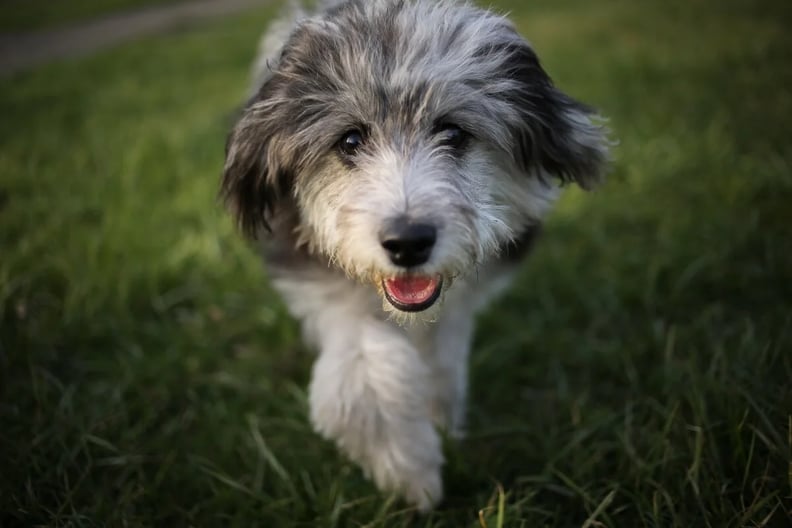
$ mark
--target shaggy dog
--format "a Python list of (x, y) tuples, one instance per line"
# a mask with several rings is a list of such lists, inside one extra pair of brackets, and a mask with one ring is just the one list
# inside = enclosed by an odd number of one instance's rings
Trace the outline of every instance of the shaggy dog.
[(322, 2), (315, 13), (296, 9), (293, 16), (276, 23), (262, 41), (254, 93), (228, 138), (221, 193), (244, 231), (260, 241), (272, 281), (303, 328), (306, 341), (319, 351), (309, 388), (310, 418), (318, 433), (335, 442), (381, 489), (397, 493), (421, 510), (428, 510), (442, 498), (440, 429), (453, 436), (463, 434), (469, 350), (476, 311), (508, 283), (565, 182), (573, 182), (588, 190), (597, 182), (607, 155), (607, 135), (590, 109), (557, 89), (541, 66), (533, 49), (504, 17), (468, 4), (444, 0), (350, 0)]

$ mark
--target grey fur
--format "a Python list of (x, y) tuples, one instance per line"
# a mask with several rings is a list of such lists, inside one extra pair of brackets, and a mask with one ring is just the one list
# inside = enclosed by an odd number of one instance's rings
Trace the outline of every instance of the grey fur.
[(265, 222), (277, 196), (290, 189), (298, 175), (317, 162), (349, 127), (366, 127), (374, 140), (395, 142), (403, 150), (409, 150), (413, 141), (442, 121), (452, 121), (515, 162), (530, 177), (536, 177), (541, 170), (589, 189), (598, 181), (607, 151), (603, 132), (595, 122), (576, 122), (568, 117), (572, 112), (592, 117), (592, 110), (555, 89), (533, 50), (506, 18), (466, 5), (448, 1), (432, 2), (369, 0), (353, 0), (335, 5), (320, 16), (301, 19), (277, 57), (270, 59), (273, 70), (258, 77), (264, 80), (229, 138), (222, 193), (234, 209), (241, 226), (251, 234)]

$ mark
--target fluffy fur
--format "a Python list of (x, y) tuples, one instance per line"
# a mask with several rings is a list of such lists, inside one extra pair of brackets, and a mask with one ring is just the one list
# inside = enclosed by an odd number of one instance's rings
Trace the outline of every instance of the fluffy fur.
[[(309, 390), (311, 421), (318, 432), (332, 440), (383, 490), (396, 492), (424, 511), (442, 498), (440, 427), (457, 436), (464, 432), (467, 362), (476, 311), (507, 284), (519, 259), (530, 244), (565, 182), (574, 182), (587, 189), (597, 184), (607, 153), (607, 137), (590, 109), (559, 91), (542, 68), (534, 51), (506, 18), (462, 2), (420, 0), (351, 0), (325, 2), (312, 14), (297, 7), (263, 37), (252, 96), (228, 138), (221, 192), (244, 232), (260, 240), (273, 283), (303, 327), (306, 341), (319, 351)], [(397, 220), (431, 226), (437, 233), (428, 258), (414, 265), (398, 265), (384, 247), (383, 232)], [(425, 311), (407, 312), (385, 299), (385, 280), (410, 276), (442, 279), (441, 298)]]

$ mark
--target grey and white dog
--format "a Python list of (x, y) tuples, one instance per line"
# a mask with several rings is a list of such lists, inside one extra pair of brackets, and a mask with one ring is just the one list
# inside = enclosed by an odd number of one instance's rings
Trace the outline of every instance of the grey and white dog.
[(609, 149), (606, 134), (592, 110), (557, 90), (541, 66), (534, 51), (506, 18), (464, 3), (447, 0), (350, 0), (322, 2), (314, 13), (295, 8), (294, 15), (276, 23), (262, 41), (254, 93), (228, 138), (221, 192), (243, 230), (261, 242), (273, 284), (302, 325), (306, 341), (319, 350), (309, 389), (310, 417), (317, 432), (332, 440), (383, 490), (397, 492), (421, 510), (428, 510), (442, 498), (440, 429), (457, 436), (464, 432), (468, 358), (476, 311), (506, 285), (565, 181), (589, 188), (598, 181)]

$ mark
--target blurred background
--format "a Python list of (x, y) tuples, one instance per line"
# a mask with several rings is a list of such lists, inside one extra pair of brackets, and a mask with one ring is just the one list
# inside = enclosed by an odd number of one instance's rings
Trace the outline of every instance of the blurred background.
[(426, 518), (377, 493), (357, 469), (311, 431), (306, 412), (306, 390), (312, 356), (299, 339), (299, 330), (267, 285), (266, 272), (215, 199), (226, 134), (245, 95), (258, 37), (282, 6), (275, 0), (0, 0), (0, 526), (379, 526), (792, 527), (792, 239), (792, 3), (779, 0), (495, 0), (491, 7), (510, 14), (561, 89), (601, 110), (619, 142), (608, 183), (592, 194), (570, 189), (550, 218), (543, 238), (514, 288), (481, 317), (471, 368), (470, 435), (446, 446), (446, 502)]

